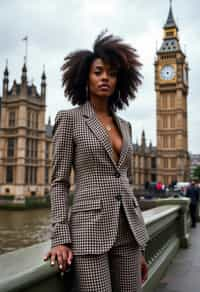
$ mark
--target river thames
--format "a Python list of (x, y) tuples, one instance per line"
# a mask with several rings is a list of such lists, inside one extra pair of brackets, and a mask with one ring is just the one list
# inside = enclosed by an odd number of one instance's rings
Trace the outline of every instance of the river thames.
[(10, 211), (0, 210), (0, 254), (15, 250), (23, 247), (28, 246), (50, 239), (50, 211), (47, 209), (38, 209), (36, 210), (14, 211)]

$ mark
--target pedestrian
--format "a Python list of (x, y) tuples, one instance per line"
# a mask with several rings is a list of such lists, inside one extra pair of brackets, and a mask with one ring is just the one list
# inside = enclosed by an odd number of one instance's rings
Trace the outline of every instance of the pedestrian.
[(186, 196), (190, 198), (190, 209), (191, 223), (191, 227), (194, 228), (196, 227), (197, 214), (197, 210), (199, 198), (199, 190), (197, 186), (196, 188), (195, 181), (192, 181), (186, 192)]
[(149, 181), (146, 181), (145, 184), (145, 190), (147, 190), (148, 192), (150, 185)]
[(159, 180), (156, 184), (156, 187), (155, 185), (157, 196), (159, 195), (160, 197), (162, 190), (162, 184)]
[[(131, 132), (131, 124), (118, 116), (115, 111), (129, 104), (129, 99), (134, 98), (141, 81), (139, 70), (141, 65), (135, 50), (120, 38), (102, 32), (97, 38), (94, 44), (93, 51), (83, 50), (74, 52), (68, 55), (62, 68), (65, 94), (76, 108), (61, 111), (57, 114), (53, 131), (53, 156), (51, 186), (52, 234), (52, 247), (45, 259), (49, 258), (53, 265), (57, 259), (60, 270), (65, 271), (72, 262), (80, 292), (109, 292), (113, 291), (136, 292), (141, 291), (141, 286), (147, 277), (147, 266), (144, 255), (144, 249), (148, 237), (140, 208), (132, 188), (132, 162), (133, 152)], [(70, 171), (73, 166), (75, 176), (75, 185), (74, 196), (70, 218), (68, 218), (69, 208), (68, 200)]]

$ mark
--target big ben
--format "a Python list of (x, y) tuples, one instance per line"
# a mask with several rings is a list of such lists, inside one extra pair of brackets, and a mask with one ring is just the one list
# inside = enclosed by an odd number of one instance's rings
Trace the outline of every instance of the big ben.
[(157, 52), (155, 64), (155, 79), (156, 101), (157, 131), (157, 180), (169, 185), (174, 181), (184, 181), (188, 180), (189, 172), (188, 135), (187, 122), (187, 107), (188, 85), (188, 65), (185, 54), (182, 50), (180, 45), (178, 32), (179, 31), (174, 18), (171, 3), (170, 5), (168, 16), (163, 29), (164, 33), (162, 44), (160, 48)]

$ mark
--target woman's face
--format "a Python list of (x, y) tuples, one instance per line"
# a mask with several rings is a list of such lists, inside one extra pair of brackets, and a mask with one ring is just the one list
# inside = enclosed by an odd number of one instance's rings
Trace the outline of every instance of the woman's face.
[(107, 97), (111, 96), (114, 92), (116, 87), (117, 81), (117, 70), (112, 68), (109, 64), (103, 62), (103, 60), (99, 58), (96, 58), (91, 65), (89, 73), (89, 80), (88, 84), (89, 88), (89, 92), (90, 96)]

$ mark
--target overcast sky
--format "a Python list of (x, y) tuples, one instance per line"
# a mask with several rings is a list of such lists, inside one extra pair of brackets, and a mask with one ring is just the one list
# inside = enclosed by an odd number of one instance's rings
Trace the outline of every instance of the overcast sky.
[[(2, 78), (6, 59), (8, 59), (10, 78), (10, 87), (14, 79), (20, 81), (22, 67), (25, 48), (22, 38), (28, 35), (28, 77), (29, 81), (33, 80), (39, 88), (43, 65), (45, 64), (47, 79), (47, 102), (46, 122), (50, 114), (53, 123), (57, 110), (72, 107), (64, 97), (61, 85), (61, 75), (60, 68), (66, 55), (73, 50), (85, 48), (92, 49), (93, 42), (99, 32), (106, 28), (111, 32), (120, 36), (127, 42), (136, 48), (143, 64), (142, 72), (144, 77), (143, 83), (138, 92), (136, 100), (131, 103), (129, 108), (118, 114), (131, 122), (134, 130), (134, 143), (137, 139), (140, 143), (141, 131), (145, 129), (147, 142), (151, 141), (156, 145), (156, 128), (154, 78), (154, 63), (157, 41), (157, 48), (161, 45), (163, 33), (162, 28), (167, 18), (169, 7), (169, 1), (153, 0), (39, 0), (0, 0), (0, 70)], [(199, 80), (200, 40), (199, 32), (200, 22), (200, 4), (198, 0), (183, 1), (179, 0), (173, 0), (173, 12), (180, 31), (179, 32), (181, 47), (186, 53), (190, 68), (189, 82), (190, 86), (188, 101), (189, 151), (193, 153), (199, 153), (200, 135), (199, 125), (200, 117), (200, 84)], [(2, 83), (0, 83), (0, 92), (2, 92)]]

